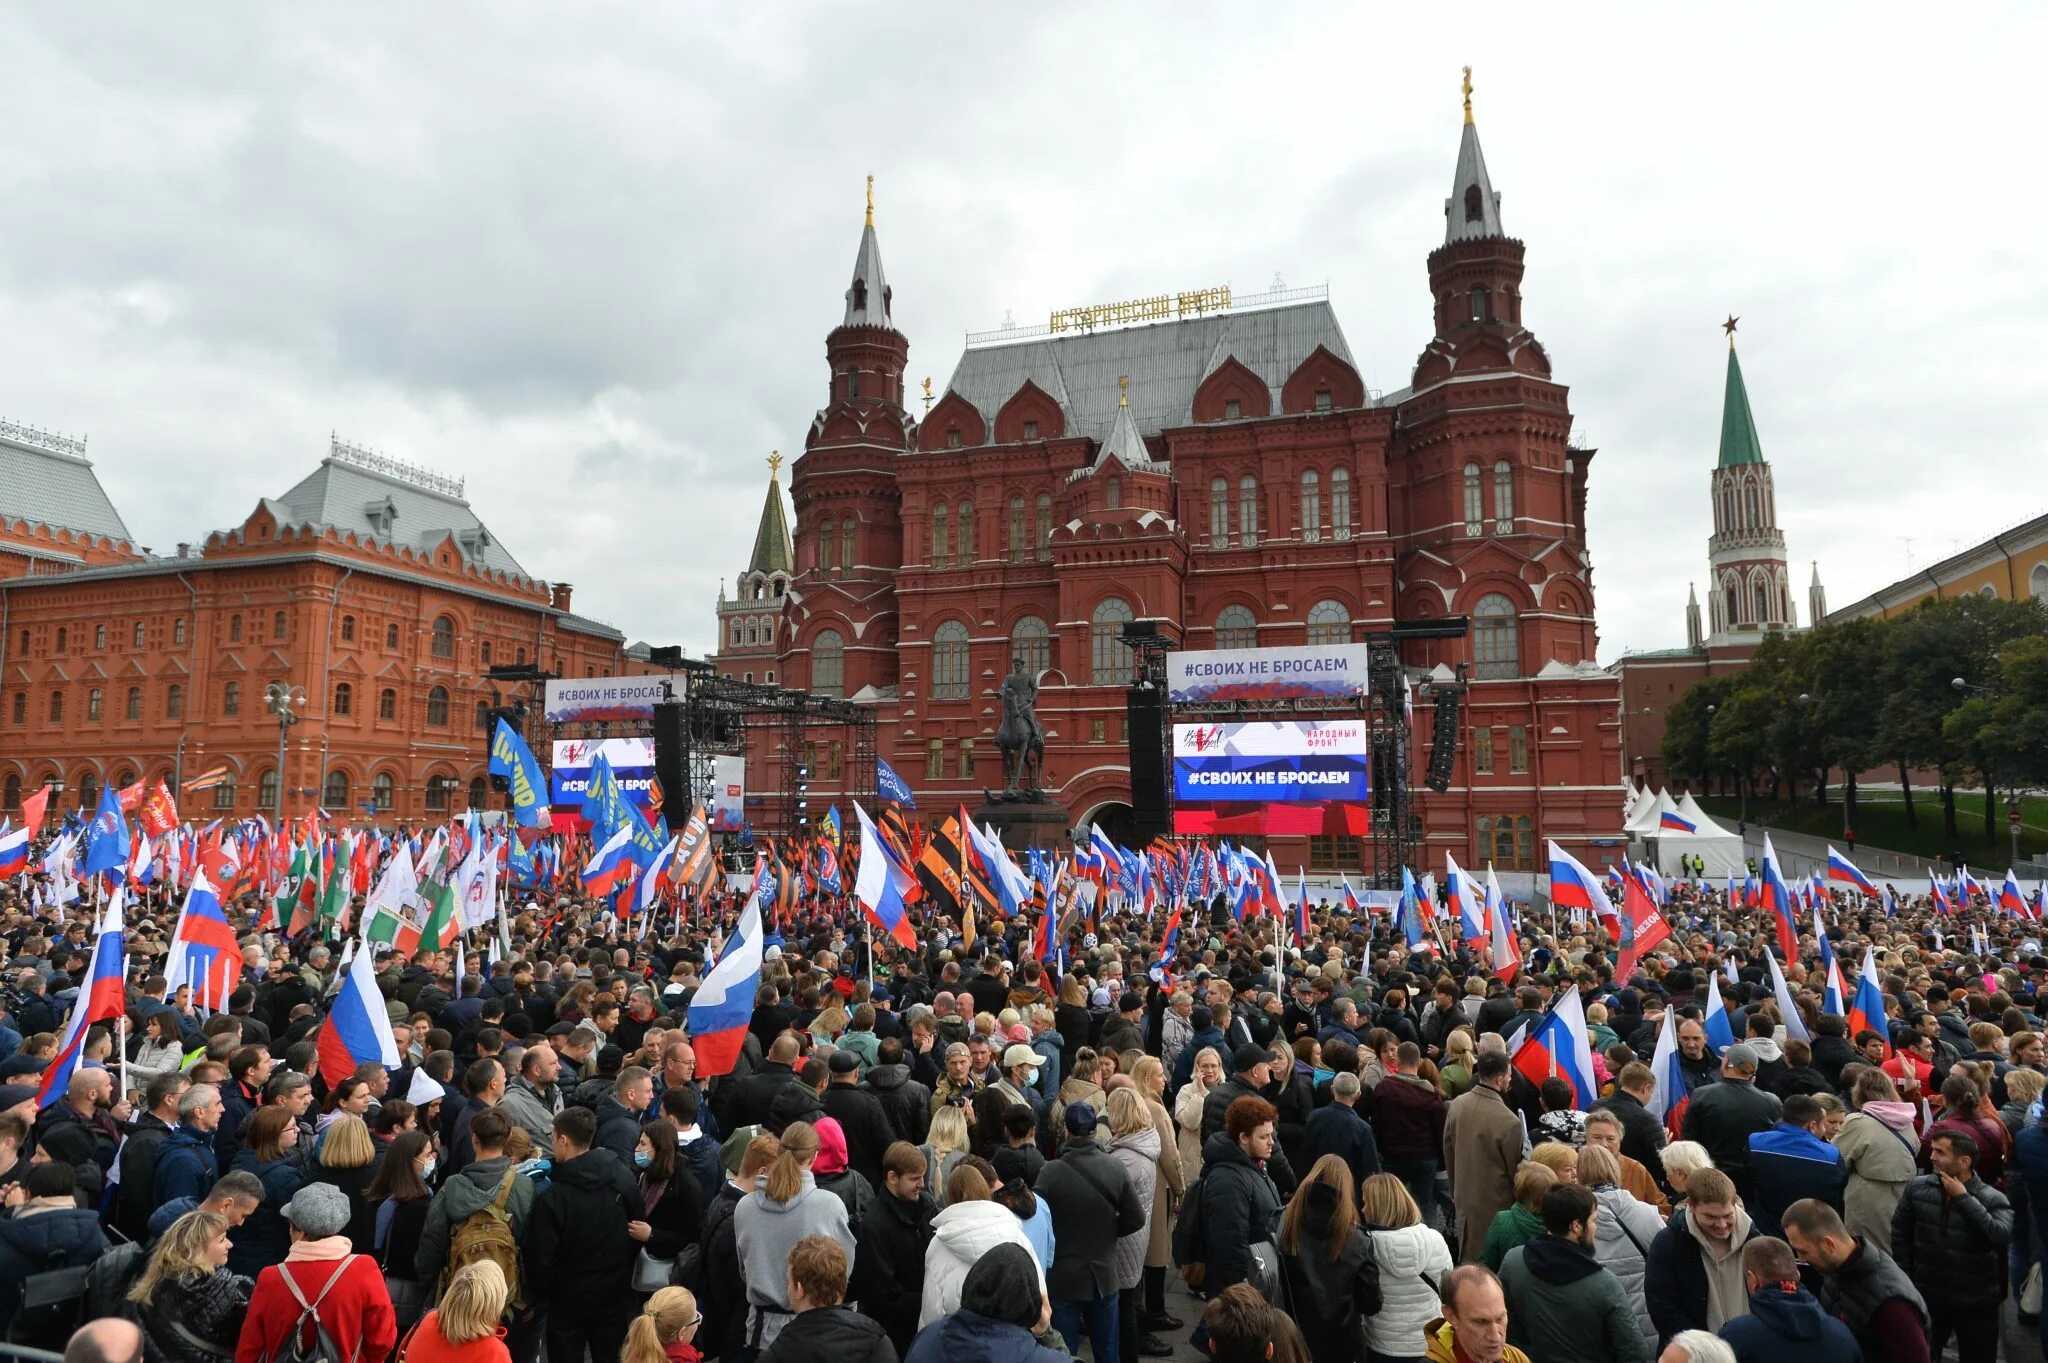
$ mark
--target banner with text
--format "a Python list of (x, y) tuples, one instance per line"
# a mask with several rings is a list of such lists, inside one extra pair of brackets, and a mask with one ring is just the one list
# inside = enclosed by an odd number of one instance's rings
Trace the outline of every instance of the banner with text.
[(649, 803), (651, 786), (655, 776), (654, 747), (652, 737), (607, 739), (602, 741), (555, 740), (553, 744), (553, 766), (550, 778), (550, 802), (553, 809), (580, 811), (586, 791), (589, 770), (599, 753), (603, 754), (628, 802), (643, 810)]
[(1364, 720), (1305, 720), (1301, 721), (1173, 725), (1175, 801), (1202, 803), (1229, 802), (1289, 803), (1312, 802), (1365, 802), (1370, 795), (1370, 745)]
[(744, 803), (745, 795), (745, 760), (743, 756), (717, 755), (713, 763), (713, 778), (714, 790), (711, 808), (712, 831), (738, 833), (745, 825)]
[(655, 704), (670, 697), (665, 687), (672, 691), (672, 699), (680, 703), (686, 696), (687, 674), (681, 672), (630, 677), (549, 680), (545, 685), (544, 718), (551, 723), (576, 723), (630, 720), (651, 721)]
[(1326, 645), (1176, 652), (1167, 654), (1168, 703), (1195, 703), (1221, 701), (1365, 697), (1368, 692), (1368, 646), (1363, 644)]

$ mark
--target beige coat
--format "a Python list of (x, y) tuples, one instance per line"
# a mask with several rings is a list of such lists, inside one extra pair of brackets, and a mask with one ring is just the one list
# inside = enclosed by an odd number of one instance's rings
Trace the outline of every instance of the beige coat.
[(1848, 1115), (1834, 1142), (1849, 1169), (1844, 1196), (1844, 1221), (1851, 1234), (1862, 1236), (1890, 1253), (1893, 1216), (1907, 1184), (1917, 1173), (1918, 1137), (1910, 1127), (1897, 1133), (1864, 1111)]
[(1178, 1146), (1175, 1123), (1160, 1103), (1148, 1099), (1147, 1104), (1160, 1144), (1150, 1221), (1150, 1236), (1145, 1261), (1145, 1267), (1171, 1267), (1172, 1223), (1186, 1186), (1181, 1155)]
[(1487, 1230), (1496, 1215), (1513, 1203), (1513, 1178), (1526, 1146), (1523, 1124), (1496, 1089), (1477, 1084), (1468, 1092), (1451, 1102), (1446, 1109), (1444, 1140), (1446, 1167), (1459, 1223), (1461, 1263), (1479, 1263)]
[(1197, 1080), (1192, 1080), (1181, 1088), (1175, 1099), (1174, 1114), (1179, 1131), (1178, 1145), (1183, 1179), (1188, 1185), (1200, 1178), (1203, 1167), (1203, 1158), (1201, 1132), (1202, 1113), (1208, 1090)]

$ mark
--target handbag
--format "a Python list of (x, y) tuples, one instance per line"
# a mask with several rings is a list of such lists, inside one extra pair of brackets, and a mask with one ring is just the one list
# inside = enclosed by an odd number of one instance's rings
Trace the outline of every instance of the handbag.
[(1247, 1280), (1270, 1305), (1285, 1309), (1286, 1299), (1279, 1254), (1276, 1245), (1270, 1240), (1261, 1240), (1250, 1245)]
[(2030, 1266), (2023, 1280), (2019, 1295), (2017, 1309), (2023, 1316), (2036, 1317), (2042, 1314), (2043, 1291), (2042, 1264), (2037, 1262)]
[(671, 1285), (675, 1269), (675, 1259), (652, 1256), (643, 1246), (636, 1253), (631, 1279), (631, 1285), (634, 1292), (653, 1293)]

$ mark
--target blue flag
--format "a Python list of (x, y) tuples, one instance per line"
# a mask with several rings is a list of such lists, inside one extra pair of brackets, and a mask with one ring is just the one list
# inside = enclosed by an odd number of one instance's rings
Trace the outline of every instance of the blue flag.
[(877, 778), (878, 794), (882, 800), (899, 804), (912, 810), (917, 807), (913, 793), (905, 781), (886, 761), (877, 757)]
[(488, 768), (491, 774), (506, 777), (512, 795), (514, 818), (519, 825), (542, 828), (550, 821), (541, 770), (529, 747), (501, 716), (497, 722), (491, 745)]
[(130, 854), (130, 842), (125, 816), (121, 808), (118, 791), (110, 784), (101, 788), (100, 800), (87, 834), (88, 840), (82, 869), (86, 876), (111, 871), (124, 873)]

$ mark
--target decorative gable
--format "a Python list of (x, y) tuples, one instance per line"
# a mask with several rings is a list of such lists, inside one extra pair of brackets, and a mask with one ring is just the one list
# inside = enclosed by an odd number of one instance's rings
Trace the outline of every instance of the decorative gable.
[(1192, 418), (1197, 423), (1264, 417), (1271, 414), (1271, 392), (1264, 380), (1232, 356), (1227, 358), (1199, 385), (1192, 403)]
[(986, 442), (987, 425), (980, 412), (956, 392), (949, 390), (925, 417), (918, 430), (918, 449), (928, 452), (952, 448), (976, 447)]
[(1365, 405), (1365, 388), (1357, 372), (1350, 364), (1320, 345), (1295, 369), (1283, 386), (1281, 396), (1282, 410), (1289, 414), (1359, 407)]
[(995, 423), (995, 442), (1001, 444), (1057, 438), (1065, 433), (1065, 415), (1057, 402), (1034, 382), (1027, 380), (998, 412)]

